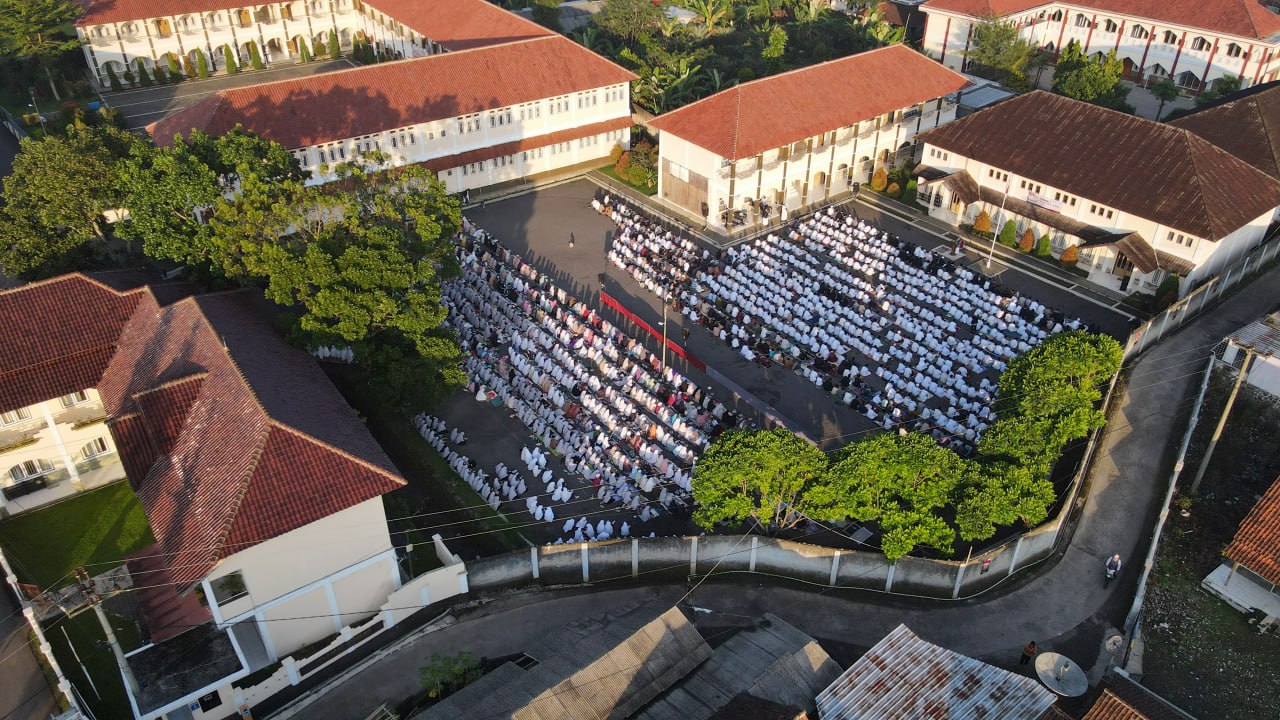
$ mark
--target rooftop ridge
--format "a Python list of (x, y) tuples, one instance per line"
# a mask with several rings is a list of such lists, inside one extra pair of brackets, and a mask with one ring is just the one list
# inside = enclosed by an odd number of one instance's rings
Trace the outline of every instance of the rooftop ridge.
[(271, 429), (277, 429), (295, 435), (301, 439), (312, 443), (361, 466), (385, 476), (401, 485), (406, 485), (407, 481), (401, 476), (371, 463), (308, 433), (295, 428), (268, 415), (267, 425)]

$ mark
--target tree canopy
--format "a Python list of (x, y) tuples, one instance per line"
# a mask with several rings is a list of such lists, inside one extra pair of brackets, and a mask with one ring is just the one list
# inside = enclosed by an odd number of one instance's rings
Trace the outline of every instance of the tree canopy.
[(1133, 112), (1133, 108), (1127, 103), (1128, 89), (1121, 81), (1123, 74), (1123, 65), (1113, 49), (1104, 56), (1086, 57), (1078, 41), (1072, 40), (1063, 50), (1056, 67), (1053, 80), (1053, 91), (1074, 99), (1125, 112)]
[(738, 430), (727, 432), (711, 444), (695, 466), (692, 480), (693, 496), (697, 504), (694, 521), (706, 528), (712, 528), (718, 523), (751, 520), (767, 528), (787, 528), (795, 525), (807, 515), (810, 508), (809, 492), (827, 469), (827, 459), (822, 451), (784, 428), (764, 431)]
[(1012, 22), (988, 16), (974, 26), (967, 55), (969, 71), (976, 75), (999, 82), (1015, 90), (1026, 91), (1032, 89), (1027, 74), (1035, 54), (1035, 47), (1020, 36), (1018, 26)]
[(102, 213), (120, 206), (123, 194), (112, 178), (136, 141), (133, 135), (109, 126), (78, 128), (72, 126), (63, 134), (22, 140), (11, 174), (3, 181), (4, 206), (0, 208), (0, 265), (6, 274), (33, 280), (86, 265), (86, 258), (105, 249), (100, 242), (108, 232)]
[(50, 67), (62, 53), (80, 47), (80, 40), (72, 33), (67, 33), (67, 27), (83, 10), (82, 6), (73, 0), (0, 0), (0, 53), (11, 56), (31, 58), (45, 74), (55, 100), (60, 98)]

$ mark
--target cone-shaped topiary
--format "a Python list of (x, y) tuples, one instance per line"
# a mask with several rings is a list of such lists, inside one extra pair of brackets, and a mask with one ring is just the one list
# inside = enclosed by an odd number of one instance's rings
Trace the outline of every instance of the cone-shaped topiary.
[(897, 198), (901, 192), (901, 187), (898, 183), (894, 182), (888, 185), (885, 191), (888, 196)]
[(1052, 256), (1052, 247), (1050, 238), (1047, 233), (1039, 238), (1035, 251), (1035, 254), (1040, 257), (1048, 258)]
[(1003, 225), (998, 239), (1001, 244), (1010, 247), (1017, 247), (1017, 234), (1015, 222), (1010, 220)]
[(123, 88), (120, 80), (115, 73), (111, 65), (106, 65), (106, 72), (110, 88), (114, 91), (121, 91)]
[(196, 73), (199, 78), (208, 78), (210, 75), (210, 71), (208, 59), (202, 50), (197, 49)]
[(249, 46), (250, 50), (250, 62), (252, 69), (257, 70), (263, 69), (264, 65), (258, 46), (257, 42), (250, 42)]
[(1024, 253), (1030, 254), (1034, 251), (1036, 244), (1036, 239), (1032, 230), (1029, 227), (1023, 234), (1019, 242), (1019, 249)]
[(871, 179), (871, 189), (876, 192), (882, 192), (888, 187), (888, 174), (884, 168), (880, 167), (875, 170)]
[(166, 55), (166, 64), (170, 81), (176, 83), (181, 81), (184, 77), (182, 68), (178, 59), (172, 52)]
[(339, 40), (336, 31), (330, 30), (328, 37), (328, 46), (327, 48), (330, 59), (339, 59), (341, 56)]
[(975, 219), (973, 225), (973, 230), (978, 233), (987, 233), (991, 232), (991, 220), (990, 216), (986, 210), (982, 210)]
[(162, 84), (168, 83), (170, 79), (165, 67), (158, 65), (153, 68), (154, 76), (157, 83)]
[(240, 71), (235, 54), (229, 46), (225, 45), (223, 46), (224, 62), (225, 68), (228, 74), (236, 74)]
[(308, 47), (306, 40), (302, 38), (299, 38), (298, 43), (298, 51), (302, 62), (309, 62), (313, 61), (313, 57)]
[(140, 85), (144, 87), (151, 87), (153, 84), (152, 78), (145, 66), (142, 63), (138, 63), (137, 67), (139, 80)]
[(1079, 261), (1079, 253), (1078, 246), (1075, 245), (1071, 245), (1064, 249), (1060, 257), (1060, 262), (1064, 265), (1069, 266), (1073, 266)]

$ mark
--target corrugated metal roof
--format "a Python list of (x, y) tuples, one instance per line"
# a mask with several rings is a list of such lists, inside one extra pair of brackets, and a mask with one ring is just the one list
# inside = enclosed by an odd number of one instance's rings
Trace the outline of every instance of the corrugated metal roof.
[(1245, 327), (1231, 336), (1232, 342), (1243, 347), (1251, 347), (1259, 354), (1275, 356), (1280, 350), (1280, 311), (1269, 315), (1260, 320)]
[(974, 720), (996, 718), (1003, 720), (1038, 720), (1057, 698), (1031, 678), (1014, 674), (922, 640), (904, 625), (900, 625), (816, 697), (821, 720)]

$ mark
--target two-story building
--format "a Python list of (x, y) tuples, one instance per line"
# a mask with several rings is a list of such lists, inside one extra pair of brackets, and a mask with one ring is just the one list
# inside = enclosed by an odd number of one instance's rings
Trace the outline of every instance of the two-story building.
[(165, 144), (193, 129), (216, 135), (240, 125), (289, 148), (312, 175), (311, 184), (334, 179), (334, 166), (378, 150), (388, 157), (383, 168), (419, 163), (435, 171), (451, 192), (479, 188), (607, 157), (614, 145), (628, 146), (631, 121), (629, 84), (635, 75), (562, 36), (553, 35), (486, 46), (219, 92), (150, 126), (155, 142)]
[[(122, 291), (85, 275), (72, 274), (0, 293), (4, 354), (0, 356), (0, 394), (7, 412), (39, 405), (53, 415), (70, 393), (69, 410), (89, 404), (100, 416), (93, 427), (114, 450), (146, 514), (157, 543), (127, 561), (150, 641), (127, 655), (126, 685), (137, 718), (191, 717), (193, 701), (220, 718), (236, 703), (230, 682), (376, 614), (403, 582), (381, 496), (403, 486), (405, 480), (307, 352), (287, 345), (274, 330), (266, 303), (251, 290), (191, 297), (166, 304), (149, 286)], [(85, 308), (94, 308), (95, 323), (78, 322)]]
[(720, 228), (733, 223), (734, 214), (758, 222), (761, 200), (766, 207), (796, 209), (847, 191), (856, 183), (868, 181), (876, 168), (905, 163), (912, 155), (916, 134), (955, 119), (956, 105), (947, 98), (969, 84), (963, 76), (899, 44), (741, 84), (653, 119), (650, 125), (660, 131), (659, 198)]
[(915, 173), (922, 179), (919, 200), (930, 208), (931, 215), (956, 225), (970, 225), (985, 210), (996, 233), (1012, 220), (1020, 237), (1029, 228), (1037, 239), (1048, 234), (1056, 256), (1069, 246), (1078, 246), (1078, 265), (1095, 284), (1125, 292), (1152, 292), (1170, 272), (1183, 277), (1182, 292), (1213, 276), (1262, 242), (1280, 202), (1280, 182), (1192, 132), (1041, 91), (1033, 91), (920, 135), (924, 156)]
[(975, 26), (990, 16), (1017, 25), (1023, 38), (1035, 46), (1056, 53), (1075, 39), (1089, 56), (1115, 51), (1124, 65), (1126, 78), (1140, 83), (1167, 77), (1190, 92), (1203, 90), (1220, 77), (1239, 76), (1245, 86), (1275, 80), (1280, 73), (1280, 17), (1257, 0), (1199, 0), (1195, 2), (1166, 2), (1162, 0), (928, 0), (922, 8), (927, 16), (923, 50), (932, 57), (953, 68), (964, 70)]
[(482, 0), (434, 0), (425, 3), (408, 0), (310, 0), (246, 4), (238, 0), (185, 0), (179, 3), (158, 4), (144, 0), (86, 0), (84, 13), (75, 21), (87, 63), (102, 88), (108, 85), (108, 67), (120, 79), (128, 71), (167, 65), (170, 55), (180, 64), (188, 61), (197, 68), (202, 55), (211, 72), (225, 72), (228, 52), (238, 65), (249, 65), (255, 53), (265, 65), (326, 57), (332, 37), (345, 55), (360, 38), (397, 57), (408, 58), (502, 42), (553, 35), (551, 31)]

